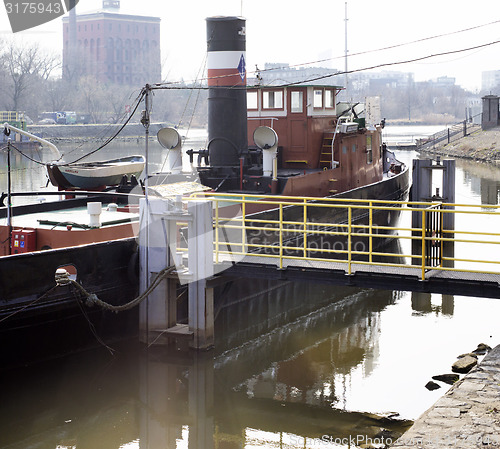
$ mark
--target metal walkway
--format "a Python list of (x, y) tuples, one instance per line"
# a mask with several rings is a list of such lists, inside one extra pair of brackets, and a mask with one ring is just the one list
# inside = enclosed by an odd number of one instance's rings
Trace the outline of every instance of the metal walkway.
[[(436, 202), (400, 202), (344, 199), (290, 198), (267, 198), (226, 194), (222, 195), (210, 194), (209, 200), (213, 202), (214, 272), (224, 271), (225, 275), (314, 282), (372, 288), (483, 297), (500, 298), (500, 214), (498, 206), (454, 204)], [(256, 213), (255, 208), (260, 207), (261, 211)]]
[(285, 260), (282, 268), (275, 264), (270, 264), (268, 258), (253, 256), (246, 256), (242, 261), (235, 263), (228, 261), (219, 263), (216, 267), (217, 271), (223, 270), (222, 275), (230, 277), (239, 277), (262, 278), (273, 280), (322, 283), (326, 284), (378, 289), (420, 292), (479, 297), (500, 298), (500, 274), (482, 274), (458, 271), (443, 271), (436, 269), (431, 269), (425, 272), (425, 280), (421, 280), (421, 269), (417, 267), (396, 267), (352, 264), (351, 274), (346, 273), (346, 263), (331, 261)]

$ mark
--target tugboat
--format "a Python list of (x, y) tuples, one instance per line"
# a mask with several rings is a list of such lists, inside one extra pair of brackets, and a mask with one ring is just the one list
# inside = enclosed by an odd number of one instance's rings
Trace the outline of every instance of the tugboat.
[(246, 55), (245, 20), (238, 17), (212, 17), (207, 19), (208, 71), (208, 144), (205, 150), (187, 150), (192, 160), (198, 155), (198, 172), (201, 183), (216, 192), (249, 193), (321, 198), (337, 195), (378, 199), (404, 199), (408, 192), (409, 184), (407, 167), (395, 159), (382, 142), (381, 133), (384, 123), (366, 123), (361, 106), (347, 106), (336, 101), (341, 87), (313, 81), (280, 85), (247, 85), (246, 68)]
[(207, 19), (208, 73), (208, 144), (206, 150), (187, 150), (192, 160), (198, 155), (197, 171), (202, 185), (211, 188), (213, 192), (223, 192), (294, 197), (373, 199), (402, 201), (408, 198), (409, 176), (408, 167), (398, 161), (382, 142), (383, 119), (376, 123), (367, 123), (360, 104), (348, 105), (337, 103), (337, 95), (341, 87), (315, 81), (277, 85), (262, 85), (257, 83), (247, 86), (245, 20), (239, 17), (212, 17)]

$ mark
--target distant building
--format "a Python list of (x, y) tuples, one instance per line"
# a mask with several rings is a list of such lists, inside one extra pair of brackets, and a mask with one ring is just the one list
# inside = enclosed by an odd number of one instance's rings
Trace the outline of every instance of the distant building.
[[(73, 12), (73, 17), (63, 17), (63, 78), (72, 79), (87, 75), (94, 75), (98, 81), (137, 86), (161, 81), (160, 30), (160, 18), (156, 17), (122, 14), (119, 12), (120, 4), (119, 0), (103, 0), (103, 9), (95, 12), (78, 15)], [(71, 25), (76, 29), (71, 31)]]
[(456, 78), (455, 77), (441, 76), (431, 81), (436, 87), (443, 87), (443, 88), (447, 87), (451, 87), (455, 86), (456, 82)]
[(500, 86), (500, 70), (494, 70), (490, 71), (482, 71), (482, 84), (481, 89), (482, 91), (491, 92), (494, 90), (499, 90)]

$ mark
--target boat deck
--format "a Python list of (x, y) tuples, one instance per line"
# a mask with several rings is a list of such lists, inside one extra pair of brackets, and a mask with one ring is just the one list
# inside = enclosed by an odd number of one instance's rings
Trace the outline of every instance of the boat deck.
[[(17, 228), (60, 229), (65, 228), (70, 224), (74, 230), (84, 230), (89, 228), (90, 216), (86, 207), (75, 208), (43, 212), (32, 214), (20, 215), (12, 217), (12, 225)], [(107, 210), (107, 205), (103, 205), (102, 212), (100, 218), (102, 227), (110, 226), (125, 223), (137, 222), (139, 219), (139, 213), (120, 210), (115, 211)], [(0, 226), (7, 226), (7, 218), (0, 218)]]

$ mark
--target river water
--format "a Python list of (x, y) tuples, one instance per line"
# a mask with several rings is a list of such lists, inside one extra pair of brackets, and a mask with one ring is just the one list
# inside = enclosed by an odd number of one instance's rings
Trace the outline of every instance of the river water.
[[(424, 387), (433, 375), (447, 373), (458, 354), (471, 351), (481, 342), (494, 346), (500, 343), (500, 301), (492, 299), (335, 287), (311, 284), (256, 281), (249, 284), (233, 285), (225, 294), (226, 307), (218, 311), (216, 323), (216, 350), (201, 354), (164, 353), (160, 350), (138, 346), (134, 340), (112, 345), (115, 355), (102, 348), (31, 366), (2, 371), (2, 390), (0, 448), (101, 448), (105, 449), (160, 448), (328, 448), (357, 447), (385, 436), (396, 437), (408, 423), (388, 421), (381, 417), (396, 413), (399, 420), (414, 420), (446, 391), (446, 384), (433, 392)], [(498, 204), (500, 184), (499, 168), (457, 160), (456, 185), (456, 203)], [(18, 155), (13, 156), (13, 190), (47, 190), (44, 170)], [(101, 158), (143, 152), (143, 143), (124, 144), (101, 153)], [(151, 143), (151, 171), (160, 166), (165, 155), (161, 147)], [(1, 191), (6, 189), (5, 154), (1, 154)], [(398, 157), (406, 162), (421, 156), (414, 152), (398, 152)], [(201, 146), (201, 135), (196, 135), (193, 147)], [(70, 153), (86, 152), (86, 148)]]

